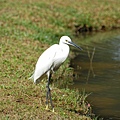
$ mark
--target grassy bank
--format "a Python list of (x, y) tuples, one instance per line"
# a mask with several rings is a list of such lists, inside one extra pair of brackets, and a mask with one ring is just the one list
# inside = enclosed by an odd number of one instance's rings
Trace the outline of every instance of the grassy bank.
[(120, 27), (120, 6), (119, 8), (120, 1), (106, 0), (107, 1), (101, 0), (91, 0), (93, 1), (85, 0), (78, 0), (74, 1), (66, 0), (67, 1), (57, 0), (52, 1), (46, 0), (20, 0), (22, 1), (16, 0), (11, 0), (7, 1), (5, 0), (1, 0), (0, 3), (0, 36), (7, 36), (13, 39), (23, 40), (24, 39), (31, 39), (38, 40), (49, 43), (49, 44), (54, 42), (55, 44), (56, 40), (58, 40), (61, 35), (68, 35), (72, 36), (75, 30), (75, 25), (82, 25), (86, 24), (87, 26), (91, 26), (95, 29), (98, 30), (102, 27), (100, 26), (104, 26), (108, 29), (109, 29), (117, 27)]
[[(55, 0), (51, 2), (48, 0), (20, 0), (22, 1), (16, 0), (1, 0), (0, 3), (0, 118), (4, 120), (5, 119), (15, 120), (22, 119), (69, 119), (83, 119), (90, 119), (90, 117), (85, 117), (91, 115), (91, 108), (86, 100), (87, 94), (81, 93), (77, 91), (72, 91), (68, 89), (59, 89), (54, 87), (55, 82), (52, 86), (53, 90), (52, 89), (53, 99), (54, 103), (57, 114), (44, 110), (45, 106), (45, 91), (46, 93), (45, 85), (45, 81), (36, 86), (30, 81), (28, 79), (34, 69), (36, 61), (39, 56), (50, 44), (57, 43), (61, 35), (68, 35), (73, 38), (74, 37), (75, 25), (84, 24), (88, 26), (92, 26), (98, 29), (104, 24), (109, 30), (113, 27), (119, 27), (120, 18), (120, 14), (119, 1), (105, 0), (107, 1), (99, 1), (93, 0), (92, 2), (88, 0), (80, 0), (72, 1), (68, 0), (64, 1), (60, 0)], [(68, 66), (68, 62), (56, 73), (58, 77), (53, 76), (56, 81), (67, 75), (68, 81), (72, 82), (72, 75), (70, 69), (65, 70)], [(58, 84), (62, 84), (63, 80), (62, 82)]]
[[(59, 83), (53, 83), (52, 86), (52, 96), (55, 108), (55, 112), (58, 114), (45, 110), (46, 88), (46, 80), (45, 80), (38, 85), (33, 84), (33, 81), (28, 80), (28, 79), (31, 74), (36, 62), (36, 58), (38, 58), (40, 53), (44, 50), (47, 46), (41, 43), (41, 45), (39, 41), (29, 40), (24, 40), (24, 42), (21, 40), (14, 40), (6, 38), (6, 40), (1, 39), (1, 44), (0, 71), (0, 116), (1, 120), (9, 120), (16, 119), (14, 120), (23, 119), (41, 119), (45, 120), (50, 119), (54, 120), (58, 119), (62, 120), (63, 119), (75, 119), (90, 120), (90, 118), (85, 116), (87, 115), (91, 115), (91, 108), (90, 104), (86, 101), (87, 94), (83, 93), (79, 93), (79, 92), (75, 90), (75, 91), (67, 89), (59, 89), (55, 87), (55, 84), (60, 84), (58, 85), (64, 84), (62, 80), (65, 75), (68, 80), (64, 81), (65, 82), (71, 82), (72, 76), (71, 71), (67, 69), (66, 71), (63, 69), (67, 67), (68, 63), (67, 63), (55, 74), (57, 77), (53, 76), (56, 81), (58, 80)], [(39, 45), (43, 46), (40, 49)], [(61, 73), (64, 71), (64, 75)]]

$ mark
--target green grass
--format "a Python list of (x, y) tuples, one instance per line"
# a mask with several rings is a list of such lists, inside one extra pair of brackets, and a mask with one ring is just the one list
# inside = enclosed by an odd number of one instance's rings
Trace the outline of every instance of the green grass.
[(109, 29), (113, 27), (120, 27), (120, 9), (119, 7), (120, 1), (116, 1), (108, 0), (105, 1), (101, 0), (94, 0), (90, 1), (88, 0), (82, 1), (76, 0), (76, 2), (68, 0), (64, 1), (60, 0), (61, 1), (55, 0), (50, 2), (49, 0), (45, 1), (44, 0), (38, 1), (40, 0), (30, 1), (26, 0), (26, 1), (11, 0), (7, 1), (6, 0), (2, 0), (1, 2), (0, 0), (0, 14), (1, 12), (0, 19), (0, 36), (8, 36), (14, 39), (28, 39), (40, 40), (44, 42), (46, 42), (50, 44), (57, 41), (61, 35), (72, 35), (74, 31), (74, 25), (78, 25), (78, 24), (82, 25), (85, 24), (88, 26), (92, 26), (98, 29), (103, 25), (104, 25)]
[[(55, 119), (86, 119), (91, 119), (86, 117), (82, 114), (91, 114), (91, 107), (87, 107), (88, 103), (86, 100), (87, 94), (81, 93), (75, 90), (71, 90), (65, 87), (65, 89), (58, 89), (57, 86), (58, 85), (63, 87), (63, 85), (67, 84), (67, 85), (72, 83), (72, 72), (70, 68), (66, 69), (67, 66), (68, 68), (68, 59), (66, 62), (60, 69), (53, 77), (54, 81), (52, 85), (52, 94), (53, 102), (55, 106), (55, 110), (57, 114), (45, 110), (46, 88), (46, 80), (42, 81), (39, 85), (35, 85), (32, 80), (28, 80), (28, 79), (32, 73), (33, 70), (36, 62), (36, 58), (38, 58), (40, 53), (48, 46), (43, 44), (38, 41), (30, 40), (14, 40), (6, 38), (6, 40), (1, 40), (1, 44), (0, 48), (1, 52), (0, 59), (0, 94), (0, 114), (1, 120), (5, 120), (6, 119), (10, 120), (15, 119), (15, 120), (22, 119), (45, 119), (45, 120), (49, 118), (54, 120)], [(64, 77), (66, 77), (66, 81), (65, 82)], [(41, 49), (39, 45), (43, 47)]]
[[(87, 107), (88, 104), (86, 98), (88, 94), (80, 93), (76, 90), (62, 89), (57, 89), (64, 87), (66, 88), (65, 84), (72, 84), (72, 71), (69, 67), (69, 59), (52, 78), (56, 80), (52, 83), (52, 88), (53, 101), (55, 105), (55, 110), (57, 114), (45, 110), (45, 91), (46, 93), (45, 85), (45, 81), (38, 85), (34, 85), (33, 82), (28, 80), (34, 69), (35, 64), (39, 56), (49, 45), (54, 43), (58, 43), (59, 39), (62, 35), (67, 35), (73, 38), (75, 29), (74, 25), (82, 24), (86, 24), (89, 26), (93, 26), (97, 28), (104, 24), (109, 29), (113, 26), (119, 27), (120, 17), (120, 12), (119, 1), (105, 0), (107, 1), (99, 0), (93, 0), (92, 2), (88, 0), (78, 0), (74, 1), (66, 0), (67, 1), (57, 0), (52, 1), (46, 0), (20, 0), (0, 0), (0, 118), (3, 120), (9, 120), (16, 119), (14, 120), (23, 119), (41, 119), (45, 120), (50, 119), (71, 119), (75, 120), (79, 119), (83, 120), (87, 118), (83, 114), (87, 115), (91, 114)], [(65, 77), (66, 81), (60, 80), (64, 78)], [(90, 120), (89, 116), (87, 119)]]

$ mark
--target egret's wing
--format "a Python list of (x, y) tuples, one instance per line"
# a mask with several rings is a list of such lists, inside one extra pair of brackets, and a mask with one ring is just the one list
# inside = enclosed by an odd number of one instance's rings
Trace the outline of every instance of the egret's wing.
[(57, 49), (58, 51), (59, 46), (60, 45), (57, 44), (53, 45), (43, 52), (41, 56), (39, 58), (37, 62), (36, 67), (34, 73), (34, 81), (35, 83), (39, 83), (39, 82), (49, 70), (50, 70), (53, 65), (54, 61), (53, 61), (56, 54)]

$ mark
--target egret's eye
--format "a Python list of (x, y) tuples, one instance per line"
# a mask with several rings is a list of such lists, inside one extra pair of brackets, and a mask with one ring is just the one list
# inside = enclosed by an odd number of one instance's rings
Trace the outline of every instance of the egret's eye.
[(64, 41), (68, 42), (68, 40), (66, 40)]

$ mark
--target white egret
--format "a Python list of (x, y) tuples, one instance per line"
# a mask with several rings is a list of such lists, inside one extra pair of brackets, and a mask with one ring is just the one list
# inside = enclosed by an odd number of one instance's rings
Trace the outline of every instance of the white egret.
[(46, 99), (46, 109), (48, 109), (48, 99), (50, 100), (51, 106), (54, 112), (54, 109), (52, 101), (51, 94), (49, 86), (51, 78), (53, 72), (57, 70), (66, 59), (68, 57), (69, 51), (69, 45), (71, 45), (81, 50), (83, 49), (71, 41), (71, 39), (67, 36), (62, 36), (60, 39), (60, 40), (59, 44), (55, 44), (50, 47), (42, 53), (42, 54), (39, 58), (36, 64), (35, 70), (33, 75), (29, 78), (32, 79), (33, 79), (35, 84), (37, 84), (42, 80), (45, 75), (47, 75), (48, 79), (47, 85), (46, 86), (47, 90)]

